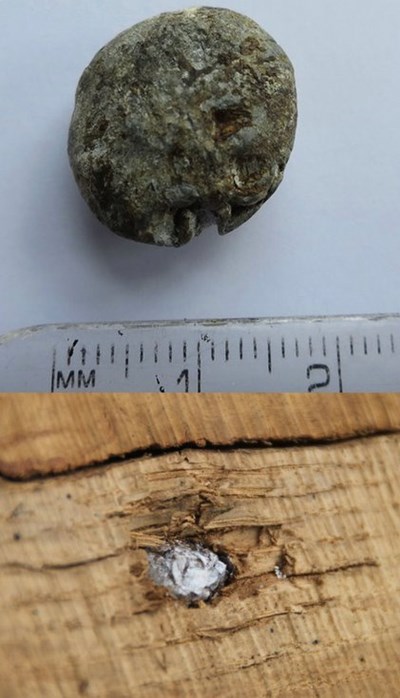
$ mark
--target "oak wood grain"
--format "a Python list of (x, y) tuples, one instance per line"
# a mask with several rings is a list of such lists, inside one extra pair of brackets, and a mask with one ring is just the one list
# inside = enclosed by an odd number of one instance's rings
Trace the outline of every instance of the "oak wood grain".
[(363, 434), (394, 432), (400, 430), (400, 394), (381, 395), (289, 394), (166, 394), (158, 396), (150, 394), (0, 394), (0, 474), (13, 478), (26, 478), (47, 473), (57, 473), (107, 461), (125, 454), (149, 451), (160, 451), (187, 446), (227, 446), (294, 441), (302, 442), (351, 438)]
[[(398, 696), (400, 681), (400, 515), (399, 476), (400, 448), (398, 396), (268, 396), (224, 396), (204, 401), (193, 395), (181, 402), (164, 400), (166, 396), (111, 396), (76, 401), (76, 396), (0, 396), (2, 470), (7, 477), (0, 478), (0, 698), (59, 698), (64, 697), (126, 698), (279, 696)], [(175, 540), (199, 541), (229, 556), (236, 570), (233, 580), (210, 602), (189, 608), (149, 579), (146, 548)], [(131, 427), (141, 415), (140, 427)]]

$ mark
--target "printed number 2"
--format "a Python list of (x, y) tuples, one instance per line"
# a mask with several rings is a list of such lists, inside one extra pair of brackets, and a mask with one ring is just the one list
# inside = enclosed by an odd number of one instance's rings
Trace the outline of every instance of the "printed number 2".
[(312, 364), (307, 369), (307, 379), (311, 380), (313, 372), (317, 371), (324, 372), (326, 378), (320, 382), (315, 382), (311, 384), (308, 388), (308, 392), (312, 392), (316, 391), (321, 388), (328, 386), (330, 382), (330, 371), (329, 367), (325, 364)]

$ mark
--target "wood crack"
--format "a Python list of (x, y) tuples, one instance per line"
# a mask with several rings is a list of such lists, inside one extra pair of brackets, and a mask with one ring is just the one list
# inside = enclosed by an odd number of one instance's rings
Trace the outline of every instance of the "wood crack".
[(93, 564), (117, 557), (122, 553), (126, 551), (126, 547), (105, 555), (64, 563), (52, 563), (54, 564), (45, 563), (39, 566), (31, 565), (24, 562), (16, 561), (8, 562), (0, 565), (0, 569), (16, 569), (24, 571), (35, 572), (39, 573), (72, 569)]
[(280, 617), (286, 617), (300, 614), (309, 609), (316, 608), (321, 608), (334, 599), (326, 599), (302, 603), (297, 608), (290, 608), (280, 611), (270, 613), (250, 619), (246, 622), (235, 625), (204, 628), (196, 631), (196, 637), (201, 638), (211, 638), (219, 637), (228, 633), (230, 635), (241, 631), (259, 624), (262, 624)]
[(364, 560), (366, 561), (361, 561), (330, 568), (318, 570), (311, 570), (306, 572), (302, 572), (296, 573), (295, 572), (287, 573), (285, 576), (286, 579), (300, 578), (315, 577), (319, 577), (325, 575), (351, 571), (355, 569), (360, 569), (365, 567), (374, 568), (379, 567), (379, 563), (374, 560)]
[(242, 439), (234, 440), (227, 444), (219, 444), (215, 442), (211, 442), (206, 439), (190, 440), (168, 447), (156, 442), (144, 448), (138, 448), (110, 455), (106, 458), (71, 466), (67, 463), (62, 471), (54, 472), (35, 472), (23, 477), (14, 477), (1, 471), (2, 465), (0, 460), (0, 478), (14, 482), (25, 482), (39, 479), (43, 480), (67, 475), (87, 469), (104, 468), (130, 461), (148, 459), (179, 452), (188, 449), (205, 451), (236, 452), (237, 450), (282, 449), (309, 448), (320, 448), (385, 437), (400, 435), (400, 429), (386, 429), (380, 430), (361, 431), (350, 435), (315, 438), (308, 436), (285, 439)]

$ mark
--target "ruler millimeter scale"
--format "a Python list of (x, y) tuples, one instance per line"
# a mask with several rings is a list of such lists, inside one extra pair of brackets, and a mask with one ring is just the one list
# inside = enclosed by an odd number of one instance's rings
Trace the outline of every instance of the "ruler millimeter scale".
[(0, 392), (315, 392), (400, 392), (400, 316), (375, 316), (167, 322), (153, 323), (114, 323), (75, 325), (46, 325), (19, 331), (0, 337)]

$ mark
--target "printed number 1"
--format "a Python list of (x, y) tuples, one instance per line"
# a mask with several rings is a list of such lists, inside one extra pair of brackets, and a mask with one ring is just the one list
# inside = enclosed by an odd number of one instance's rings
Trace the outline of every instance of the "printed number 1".
[(181, 385), (182, 380), (184, 380), (185, 390), (186, 393), (190, 392), (189, 391), (189, 371), (188, 369), (184, 369), (177, 380), (177, 385)]

